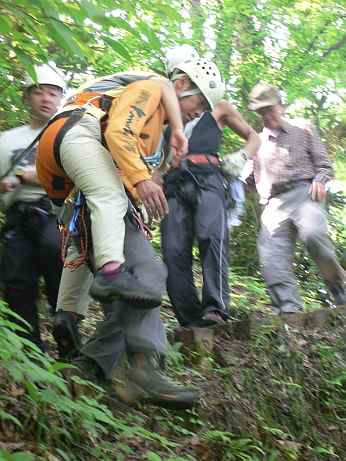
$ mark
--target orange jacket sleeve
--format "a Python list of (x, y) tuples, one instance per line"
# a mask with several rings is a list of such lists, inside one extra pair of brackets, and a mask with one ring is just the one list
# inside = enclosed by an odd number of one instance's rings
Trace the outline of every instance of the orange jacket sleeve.
[(161, 97), (162, 91), (160, 86), (157, 82), (149, 80), (141, 80), (130, 84), (124, 90), (113, 102), (109, 114), (108, 124), (105, 133), (105, 138), (109, 149), (118, 167), (123, 175), (128, 179), (133, 187), (139, 182), (145, 180), (150, 179), (150, 174), (146, 166), (140, 157), (143, 153), (140, 150), (140, 136), (144, 127), (158, 109), (161, 102)]

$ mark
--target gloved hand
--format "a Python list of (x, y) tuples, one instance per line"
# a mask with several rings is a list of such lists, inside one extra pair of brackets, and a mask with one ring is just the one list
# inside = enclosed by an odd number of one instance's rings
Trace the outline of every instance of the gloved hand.
[(244, 167), (248, 159), (247, 153), (242, 149), (227, 155), (223, 157), (221, 169), (227, 175), (231, 177), (238, 178), (241, 174)]

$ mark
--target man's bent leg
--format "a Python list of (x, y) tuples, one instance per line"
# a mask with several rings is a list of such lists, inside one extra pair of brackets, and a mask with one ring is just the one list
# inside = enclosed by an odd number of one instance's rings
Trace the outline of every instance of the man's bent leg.
[(124, 236), (125, 230), (124, 219), (127, 209), (128, 201), (119, 175), (110, 154), (102, 145), (99, 123), (96, 118), (86, 114), (82, 119), (79, 124), (72, 128), (65, 136), (61, 145), (61, 161), (66, 173), (78, 189), (82, 191), (86, 198), (91, 215), (91, 227), (96, 270), (111, 261), (123, 262)]
[(314, 201), (308, 196), (298, 209), (295, 219), (296, 225), (298, 229), (299, 236), (304, 243), (309, 253), (316, 263), (327, 286), (334, 298), (337, 305), (346, 305), (346, 295), (345, 272), (337, 261), (336, 255), (332, 244), (328, 236), (326, 212), (323, 204)]

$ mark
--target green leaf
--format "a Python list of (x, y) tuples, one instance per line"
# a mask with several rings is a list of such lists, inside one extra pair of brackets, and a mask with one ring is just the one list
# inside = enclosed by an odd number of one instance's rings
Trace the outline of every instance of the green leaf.
[(20, 428), (22, 427), (22, 425), (20, 421), (15, 417), (4, 411), (0, 409), (0, 421), (5, 421), (5, 420), (13, 422), (14, 424)]
[(150, 27), (150, 26), (143, 21), (139, 20), (138, 27), (143, 34), (148, 38), (150, 44), (153, 48), (157, 50), (161, 50), (162, 46), (161, 42), (160, 41), (156, 35)]
[(52, 20), (51, 19), (50, 23), (53, 29), (51, 32), (52, 36), (55, 37), (56, 41), (71, 54), (76, 54), (80, 57), (84, 57), (84, 54), (81, 49), (76, 42), (73, 35), (68, 27), (58, 21)]
[(147, 452), (145, 456), (146, 456), (147, 461), (162, 461), (162, 458), (158, 455), (155, 453), (151, 451)]
[(121, 56), (125, 58), (129, 63), (132, 63), (132, 58), (127, 48), (123, 46), (120, 42), (108, 37), (104, 37), (103, 39), (105, 43), (107, 43), (112, 49), (113, 50)]
[(93, 20), (97, 20), (96, 19), (100, 20), (105, 15), (104, 11), (99, 8), (96, 7), (91, 1), (87, 0), (82, 0), (81, 3), (81, 9), (85, 11), (86, 15), (86, 17), (88, 17)]
[(11, 32), (13, 26), (10, 20), (6, 17), (2, 15), (0, 15), (0, 32), (4, 34), (7, 34)]
[(161, 4), (157, 6), (158, 10), (164, 14), (169, 18), (176, 21), (181, 21), (182, 19), (182, 17), (176, 9), (168, 5)]

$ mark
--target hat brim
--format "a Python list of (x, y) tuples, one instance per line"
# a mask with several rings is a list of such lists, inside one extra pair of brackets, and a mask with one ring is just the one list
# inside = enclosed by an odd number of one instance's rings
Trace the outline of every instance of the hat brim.
[(248, 105), (248, 109), (251, 111), (256, 111), (259, 109), (272, 106), (277, 104), (278, 103), (268, 102), (262, 102), (258, 101), (260, 102), (255, 102), (251, 103)]
[(248, 104), (248, 109), (251, 111), (256, 111), (262, 108), (273, 106), (280, 104), (280, 101), (276, 99), (272, 99), (272, 100), (250, 102), (249, 106)]

